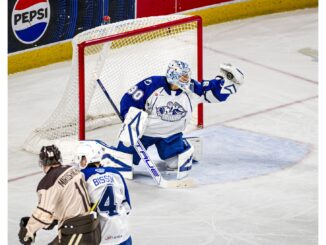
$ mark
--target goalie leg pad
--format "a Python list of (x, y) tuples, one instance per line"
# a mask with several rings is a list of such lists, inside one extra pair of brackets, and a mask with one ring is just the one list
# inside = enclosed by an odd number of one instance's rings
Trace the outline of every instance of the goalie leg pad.
[(106, 148), (101, 161), (101, 165), (105, 167), (111, 167), (117, 169), (125, 179), (133, 179), (133, 171), (132, 167), (133, 155), (128, 153), (126, 153), (119, 151), (113, 147), (108, 147), (110, 148)]
[(134, 107), (131, 107), (126, 115), (122, 128), (119, 135), (119, 141), (123, 142), (124, 145), (128, 147), (128, 146), (132, 146), (136, 144), (137, 140), (137, 139), (141, 138), (145, 130), (147, 122), (148, 114), (144, 111)]
[[(187, 150), (182, 153), (178, 155), (178, 166), (177, 179), (181, 179), (184, 178), (189, 175), (190, 171), (192, 168), (193, 156), (194, 152), (194, 148), (188, 141), (187, 144), (188, 142), (187, 146), (188, 146)], [(184, 140), (186, 141), (185, 138)]]
[(177, 170), (177, 179), (181, 179), (187, 176), (192, 168), (193, 157), (194, 151), (194, 147), (185, 139), (183, 139), (184, 147), (185, 150), (176, 156), (165, 160), (167, 167), (168, 170)]
[(195, 162), (197, 162), (201, 160), (202, 158), (203, 150), (202, 139), (199, 137), (185, 137), (184, 140), (185, 140), (194, 147), (193, 160)]
[[(118, 143), (117, 150), (121, 152), (126, 153), (133, 155), (133, 163), (134, 165), (138, 165), (140, 161), (140, 158), (133, 146), (128, 146), (130, 147), (125, 146), (123, 142), (119, 141), (121, 142)], [(141, 142), (145, 148), (146, 149), (157, 142), (158, 140), (159, 139), (155, 137), (143, 136), (140, 141), (142, 141)]]

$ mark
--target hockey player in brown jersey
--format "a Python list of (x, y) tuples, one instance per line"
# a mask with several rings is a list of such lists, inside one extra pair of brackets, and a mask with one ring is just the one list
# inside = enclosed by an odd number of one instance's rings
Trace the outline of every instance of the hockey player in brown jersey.
[(101, 238), (101, 231), (99, 221), (94, 213), (90, 212), (90, 202), (88, 194), (86, 190), (86, 185), (83, 174), (77, 168), (69, 166), (61, 165), (61, 154), (59, 150), (55, 145), (43, 146), (39, 155), (40, 159), (40, 163), (45, 175), (39, 183), (37, 188), (38, 200), (38, 204), (31, 217), (23, 217), (20, 222), (19, 241), (23, 244), (30, 244), (35, 238), (37, 230), (43, 229), (51, 229), (58, 223), (58, 236), (49, 244), (53, 245), (60, 244), (99, 245)]

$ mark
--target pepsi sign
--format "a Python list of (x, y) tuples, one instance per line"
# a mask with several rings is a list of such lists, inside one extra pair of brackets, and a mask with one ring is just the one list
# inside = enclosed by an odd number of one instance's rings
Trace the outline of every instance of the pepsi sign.
[(50, 16), (50, 7), (49, 0), (17, 0), (13, 9), (12, 16), (12, 28), (15, 35), (17, 39), (21, 42), (25, 44), (30, 44), (34, 43), (40, 39), (44, 34), (49, 24)]

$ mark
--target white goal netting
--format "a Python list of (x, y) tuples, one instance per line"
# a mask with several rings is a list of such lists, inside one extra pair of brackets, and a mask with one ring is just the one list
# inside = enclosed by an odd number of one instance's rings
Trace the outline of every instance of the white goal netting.
[[(165, 75), (169, 62), (174, 59), (186, 61), (192, 69), (192, 77), (197, 79), (197, 65), (198, 61), (197, 52), (198, 47), (197, 38), (197, 21), (183, 23), (169, 27), (154, 29), (148, 32), (130, 36), (120, 34), (146, 27), (155, 26), (159, 24), (188, 18), (190, 16), (178, 15), (166, 16), (152, 17), (129, 20), (101, 26), (81, 33), (74, 37), (72, 41), (73, 47), (73, 53), (71, 73), (61, 100), (54, 112), (42, 126), (33, 130), (25, 142), (23, 147), (28, 151), (38, 153), (42, 146), (56, 143), (61, 140), (78, 140), (80, 127), (79, 114), (79, 104), (82, 99), (85, 103), (85, 115), (86, 131), (94, 130), (98, 128), (120, 123), (112, 107), (95, 80), (100, 79), (109, 93), (118, 108), (120, 100), (125, 92), (138, 82), (150, 76), (157, 75)], [(86, 46), (84, 54), (85, 64), (83, 68), (79, 68), (78, 51), (78, 44), (95, 39), (111, 37), (119, 34), (119, 38), (113, 41), (107, 41), (97, 45)], [(79, 93), (79, 70), (84, 69), (85, 79), (85, 98), (80, 98)]]

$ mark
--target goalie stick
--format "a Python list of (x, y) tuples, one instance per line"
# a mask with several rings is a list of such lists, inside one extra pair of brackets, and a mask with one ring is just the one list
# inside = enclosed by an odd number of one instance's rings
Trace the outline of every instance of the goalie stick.
[[(137, 153), (147, 168), (148, 171), (157, 184), (161, 187), (166, 188), (182, 188), (191, 187), (195, 186), (195, 183), (193, 179), (187, 178), (179, 180), (167, 180), (163, 178), (157, 167), (150, 158), (145, 148), (139, 139), (138, 139), (134, 147)], [(110, 96), (99, 78), (97, 81), (103, 92), (109, 101), (118, 116), (123, 123), (123, 119), (118, 109)]]

